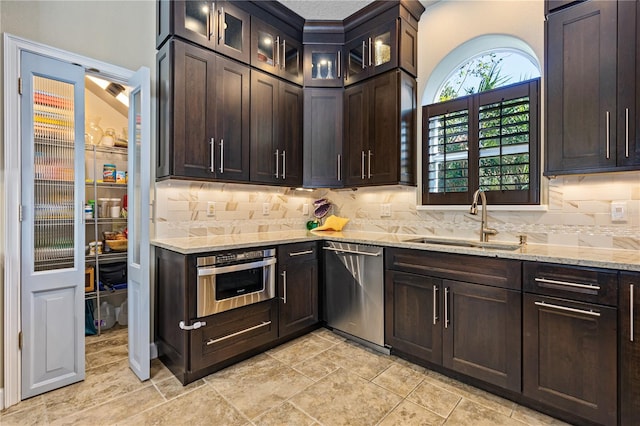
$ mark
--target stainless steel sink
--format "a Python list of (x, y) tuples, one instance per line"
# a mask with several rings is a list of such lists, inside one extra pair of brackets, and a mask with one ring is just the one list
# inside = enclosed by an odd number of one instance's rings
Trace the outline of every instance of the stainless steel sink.
[(439, 245), (443, 245), (461, 247), (482, 248), (492, 250), (497, 250), (514, 251), (519, 249), (521, 245), (515, 243), (497, 242), (485, 242), (469, 240), (428, 237), (420, 237), (418, 238), (408, 239), (404, 241), (406, 242)]

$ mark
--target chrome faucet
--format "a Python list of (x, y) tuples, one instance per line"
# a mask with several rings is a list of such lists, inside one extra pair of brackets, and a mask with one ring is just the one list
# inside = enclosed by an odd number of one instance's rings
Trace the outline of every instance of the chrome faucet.
[(480, 196), (482, 204), (481, 228), (480, 233), (480, 242), (488, 242), (488, 235), (495, 235), (499, 232), (495, 229), (487, 227), (487, 204), (485, 192), (480, 189), (475, 191), (469, 213), (473, 215), (477, 215), (478, 211), (477, 204), (478, 200), (478, 196)]

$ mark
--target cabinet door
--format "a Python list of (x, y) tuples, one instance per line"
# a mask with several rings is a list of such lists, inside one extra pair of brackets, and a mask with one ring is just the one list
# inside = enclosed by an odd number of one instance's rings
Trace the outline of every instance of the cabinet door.
[(342, 187), (342, 168), (343, 158), (342, 154), (343, 104), (343, 89), (313, 88), (304, 90), (304, 157), (303, 166), (304, 175), (303, 186), (308, 187)]
[(215, 84), (216, 80), (215, 54), (207, 50), (178, 41), (173, 39), (174, 53), (173, 78), (174, 93), (173, 108), (172, 122), (173, 126), (172, 140), (168, 143), (173, 146), (173, 155), (169, 161), (173, 161), (173, 176), (204, 178), (213, 178), (213, 146), (215, 142), (216, 102)]
[(398, 350), (412, 356), (434, 363), (440, 364), (442, 360), (442, 331), (441, 286), (442, 280), (435, 278), (387, 270), (385, 282), (385, 343)]
[(369, 61), (368, 66), (371, 67), (370, 75), (379, 74), (390, 70), (398, 66), (398, 24), (399, 20), (394, 20), (386, 24), (380, 26), (373, 30), (370, 35), (368, 41), (368, 53)]
[(344, 73), (343, 69), (342, 50), (342, 45), (305, 45), (303, 74), (305, 87), (342, 87)]
[(303, 113), (303, 89), (295, 85), (283, 82), (279, 82), (279, 101), (280, 105), (279, 114), (276, 118), (279, 124), (279, 135), (278, 137), (281, 155), (279, 168), (280, 174), (279, 182), (287, 185), (298, 186), (302, 185), (302, 157), (303, 137), (302, 133)]
[(377, 77), (365, 83), (368, 91), (368, 97), (367, 106), (369, 110), (368, 124), (369, 128), (368, 146), (366, 150), (366, 185), (398, 183), (398, 178), (399, 132), (398, 128), (399, 112), (398, 79), (400, 71), (394, 71)]
[(194, 42), (203, 46), (211, 48), (215, 48), (215, 36), (214, 38), (215, 26), (213, 3), (210, 1), (190, 1), (160, 1), (159, 11), (163, 11), (167, 8), (162, 4), (167, 4), (171, 9), (168, 14), (160, 14), (160, 18), (170, 20), (168, 31), (168, 35), (173, 34)]
[(417, 75), (417, 39), (418, 37), (416, 29), (403, 19), (400, 19), (400, 35), (399, 33), (400, 40), (399, 44), (398, 65), (415, 78)]
[(640, 165), (640, 24), (640, 0), (618, 2), (618, 111), (617, 142), (618, 166), (625, 167), (631, 167)]
[(620, 280), (619, 319), (620, 328), (619, 332), (620, 352), (619, 384), (620, 394), (620, 425), (625, 426), (636, 425), (640, 420), (640, 273), (622, 273)]
[(280, 160), (281, 152), (278, 142), (278, 120), (280, 116), (278, 99), (279, 95), (279, 81), (275, 78), (260, 72), (251, 70), (251, 152), (250, 169), (250, 180), (256, 182), (272, 183), (277, 182), (280, 175)]
[(216, 101), (218, 106), (215, 151), (215, 167), (216, 177), (223, 180), (249, 181), (250, 103), (250, 72), (248, 67), (227, 59), (218, 56), (217, 61)]
[(279, 74), (282, 78), (284, 78), (294, 83), (301, 85), (303, 84), (303, 78), (302, 65), (303, 53), (302, 44), (293, 38), (282, 35), (281, 37), (280, 56), (281, 54)]
[(519, 392), (521, 383), (521, 293), (501, 288), (444, 280), (443, 285), (444, 300), (443, 315), (443, 365), (448, 368), (513, 391)]
[(252, 18), (251, 23), (251, 65), (272, 74), (276, 74), (280, 64), (280, 39), (279, 32), (271, 26), (256, 18)]
[(345, 84), (352, 84), (362, 80), (368, 76), (368, 56), (369, 50), (367, 37), (364, 37), (355, 39), (345, 44), (346, 64), (346, 75)]
[(316, 258), (304, 261), (293, 261), (283, 265), (278, 281), (278, 292), (280, 300), (279, 337), (285, 336), (318, 323), (318, 264)]
[(215, 32), (215, 40), (213, 40), (215, 46), (215, 50), (228, 56), (248, 64), (250, 60), (250, 15), (246, 12), (241, 10), (232, 3), (228, 1), (221, 1), (217, 3), (215, 12), (212, 18), (214, 22)]
[(549, 15), (546, 27), (546, 53), (547, 98), (546, 119), (547, 125), (546, 148), (547, 157), (545, 174), (549, 175), (585, 172), (612, 168), (616, 167), (616, 66), (617, 2), (584, 2)]
[(600, 424), (616, 424), (617, 384), (617, 316), (616, 309), (604, 306), (553, 298), (526, 293), (524, 297), (523, 338), (523, 392), (525, 396)]
[(345, 185), (362, 185), (367, 177), (366, 172), (366, 165), (368, 158), (365, 151), (369, 134), (369, 130), (368, 113), (369, 105), (366, 99), (366, 95), (365, 84), (360, 84), (346, 88), (344, 98), (344, 126), (345, 148), (345, 165), (343, 169), (345, 172)]

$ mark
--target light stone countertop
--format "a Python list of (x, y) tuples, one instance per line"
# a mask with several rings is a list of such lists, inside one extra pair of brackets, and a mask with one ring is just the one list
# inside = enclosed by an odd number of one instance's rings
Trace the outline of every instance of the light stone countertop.
[[(615, 249), (533, 244), (527, 244), (514, 251), (409, 242), (407, 240), (419, 238), (419, 235), (347, 231), (339, 232), (325, 231), (311, 232), (304, 230), (223, 235), (217, 236), (173, 238), (156, 239), (151, 241), (152, 245), (183, 254), (194, 254), (242, 248), (319, 240), (341, 241), (349, 243), (369, 244), (387, 247), (393, 247), (502, 258), (546, 262), (632, 271), (640, 271), (640, 251)], [(516, 244), (511, 241), (495, 241)]]

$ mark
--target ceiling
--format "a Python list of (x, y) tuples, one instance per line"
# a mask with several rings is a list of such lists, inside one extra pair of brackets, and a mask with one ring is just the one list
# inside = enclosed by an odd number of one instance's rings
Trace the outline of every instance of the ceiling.
[[(327, 20), (341, 20), (349, 16), (362, 8), (368, 4), (374, 2), (371, 0), (278, 0), (285, 6), (305, 19), (310, 20), (320, 19)], [(421, 0), (421, 3), (426, 7), (436, 1), (434, 0)]]

